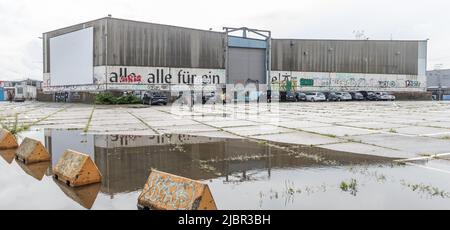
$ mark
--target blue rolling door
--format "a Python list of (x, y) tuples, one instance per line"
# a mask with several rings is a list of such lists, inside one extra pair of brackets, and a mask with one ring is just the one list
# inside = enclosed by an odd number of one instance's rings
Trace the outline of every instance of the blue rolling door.
[(0, 88), (0, 101), (4, 101), (5, 100), (4, 95), (4, 88)]

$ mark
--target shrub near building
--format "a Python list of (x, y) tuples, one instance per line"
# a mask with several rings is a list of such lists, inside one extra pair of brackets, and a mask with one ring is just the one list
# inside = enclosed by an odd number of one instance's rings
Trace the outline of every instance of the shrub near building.
[(116, 96), (109, 92), (103, 92), (96, 95), (95, 102), (97, 104), (138, 104), (142, 103), (142, 100), (138, 97), (132, 94), (125, 95), (121, 96)]

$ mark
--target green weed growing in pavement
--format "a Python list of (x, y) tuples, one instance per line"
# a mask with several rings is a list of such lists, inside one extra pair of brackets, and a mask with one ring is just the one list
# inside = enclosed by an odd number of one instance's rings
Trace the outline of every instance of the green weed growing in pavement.
[(398, 132), (394, 129), (392, 128), (388, 131), (391, 133), (396, 133)]
[(16, 135), (21, 132), (29, 129), (29, 125), (25, 124), (19, 124), (19, 120), (18, 118), (19, 114), (17, 112), (14, 116), (14, 120), (11, 124), (11, 122), (7, 122), (3, 119), (0, 119), (0, 124), (1, 128), (8, 130), (11, 134)]
[(412, 191), (427, 194), (433, 197), (450, 198), (450, 193), (449, 193), (434, 186), (422, 184), (423, 183), (419, 184), (406, 183), (403, 179), (401, 182), (402, 185), (407, 187), (411, 189)]
[(357, 190), (357, 183), (356, 179), (351, 178), (350, 182), (342, 181), (340, 185), (341, 190), (345, 192), (350, 192), (351, 195), (356, 196)]

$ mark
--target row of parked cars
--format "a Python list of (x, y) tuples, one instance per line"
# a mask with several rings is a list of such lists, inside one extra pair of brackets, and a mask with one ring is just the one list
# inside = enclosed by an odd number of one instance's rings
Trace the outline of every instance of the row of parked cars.
[(387, 92), (362, 91), (340, 92), (327, 91), (325, 92), (286, 92), (286, 101), (308, 101), (312, 102), (319, 101), (361, 101), (365, 100), (372, 101), (393, 101), (396, 99), (395, 96)]

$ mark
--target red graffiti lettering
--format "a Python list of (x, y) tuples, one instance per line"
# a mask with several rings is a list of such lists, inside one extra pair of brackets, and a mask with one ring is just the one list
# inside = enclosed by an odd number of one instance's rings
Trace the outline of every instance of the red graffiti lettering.
[(120, 82), (123, 83), (130, 83), (141, 82), (142, 78), (141, 75), (136, 75), (133, 73), (127, 76), (121, 76), (120, 78)]

